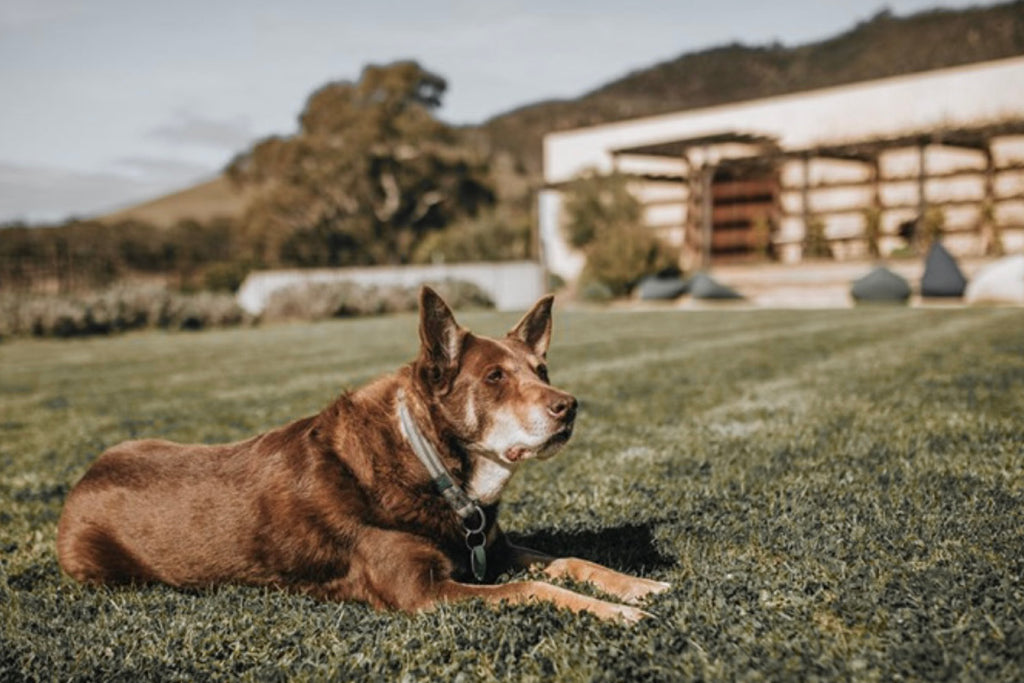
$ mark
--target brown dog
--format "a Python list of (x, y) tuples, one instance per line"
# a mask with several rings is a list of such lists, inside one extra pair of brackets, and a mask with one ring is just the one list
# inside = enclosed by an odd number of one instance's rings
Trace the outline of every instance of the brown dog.
[(342, 395), (320, 413), (236, 444), (186, 445), (154, 440), (124, 442), (101, 455), (70, 493), (59, 523), (57, 547), (61, 567), (78, 581), (107, 584), (159, 581), (178, 587), (233, 583), (275, 586), (329, 600), (362, 600), (378, 608), (424, 609), (440, 601), (481, 598), (490, 602), (545, 600), (570, 609), (634, 621), (646, 614), (636, 607), (595, 599), (540, 581), (486, 584), (508, 569), (541, 566), (548, 576), (585, 581), (629, 604), (668, 588), (668, 584), (631, 577), (581, 559), (557, 559), (511, 545), (497, 524), (498, 501), (504, 485), (524, 460), (552, 456), (571, 437), (577, 405), (574, 397), (549, 385), (544, 361), (551, 334), (551, 297), (542, 298), (504, 339), (479, 338), (460, 327), (439, 295), (425, 287), (420, 294), (420, 354), (413, 363), (352, 393)]

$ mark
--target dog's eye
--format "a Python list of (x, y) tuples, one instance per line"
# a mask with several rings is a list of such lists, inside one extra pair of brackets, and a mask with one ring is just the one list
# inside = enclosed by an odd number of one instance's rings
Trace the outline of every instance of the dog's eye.
[(548, 370), (545, 365), (539, 365), (536, 370), (537, 374), (541, 380), (548, 384), (549, 381)]
[(495, 384), (501, 381), (504, 377), (504, 373), (502, 368), (498, 367), (491, 370), (486, 376), (486, 381), (491, 384)]

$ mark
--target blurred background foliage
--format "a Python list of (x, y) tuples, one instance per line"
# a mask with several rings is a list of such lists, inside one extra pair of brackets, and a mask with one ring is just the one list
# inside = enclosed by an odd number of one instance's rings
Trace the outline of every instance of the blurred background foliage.
[(487, 177), (487, 160), (454, 129), (434, 116), (447, 86), (445, 80), (410, 61), (366, 68), (358, 82), (339, 81), (325, 85), (311, 95), (300, 117), (300, 130), (294, 137), (266, 139), (233, 161), (226, 172), (239, 186), (257, 186), (256, 199), (244, 215), (244, 244), (255, 262), (270, 265), (331, 266), (409, 263), (417, 244), (430, 235), (493, 205), (496, 197)]
[[(158, 200), (160, 211), (125, 211), (91, 220), (72, 219), (55, 226), (0, 225), (0, 292), (79, 292), (103, 288), (121, 280), (143, 279), (185, 290), (234, 290), (252, 268), (315, 267), (530, 258), (538, 251), (532, 231), (534, 192), (541, 185), (542, 137), (554, 131), (1024, 54), (1024, 2), (956, 10), (938, 9), (898, 18), (887, 9), (832, 38), (799, 46), (730, 44), (688, 54), (628, 74), (577, 98), (533, 103), (499, 115), (478, 125), (453, 126), (437, 118), (448, 85), (443, 77), (410, 60), (366, 67), (358, 80), (329, 82), (308, 96), (295, 135), (267, 137), (237, 155), (218, 179)], [(577, 213), (568, 229), (569, 239), (589, 252), (590, 263), (581, 285), (617, 294), (671, 253), (631, 227), (636, 209), (625, 196), (606, 186), (603, 192), (622, 206), (587, 206), (583, 198), (574, 198)], [(572, 191), (583, 197), (596, 178), (584, 179)], [(587, 225), (582, 222), (589, 215), (604, 223)]]

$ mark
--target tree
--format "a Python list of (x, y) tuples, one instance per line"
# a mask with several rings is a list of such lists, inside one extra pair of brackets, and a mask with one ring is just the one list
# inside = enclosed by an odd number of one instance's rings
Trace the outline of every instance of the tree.
[(595, 171), (588, 171), (573, 180), (568, 189), (566, 200), (567, 221), (565, 225), (566, 235), (571, 245), (579, 249), (585, 249), (597, 239), (600, 234), (639, 225), (641, 216), (641, 204), (628, 189), (626, 177), (618, 173), (603, 175)]
[(462, 220), (441, 231), (432, 233), (420, 242), (414, 253), (413, 261), (420, 263), (437, 262), (502, 261), (530, 258), (531, 227), (528, 219), (512, 211), (485, 211), (475, 218)]
[(342, 81), (327, 84), (311, 95), (300, 117), (300, 129), (296, 136), (267, 138), (233, 161), (227, 173), (235, 182), (259, 189), (244, 219), (244, 238), (252, 245), (257, 259), (266, 263), (284, 262), (299, 265), (340, 265), (409, 262), (416, 245), (427, 235), (494, 204), (494, 194), (485, 179), (486, 163), (460, 139), (459, 132), (434, 117), (446, 88), (445, 80), (410, 61), (365, 68), (358, 83)]
[(679, 255), (660, 240), (641, 223), (642, 205), (628, 189), (628, 177), (618, 173), (603, 175), (592, 171), (578, 177), (567, 187), (565, 232), (570, 244), (584, 251), (587, 259), (581, 278), (584, 285), (596, 282), (606, 285), (614, 295), (623, 296), (635, 282), (643, 276), (677, 264)]

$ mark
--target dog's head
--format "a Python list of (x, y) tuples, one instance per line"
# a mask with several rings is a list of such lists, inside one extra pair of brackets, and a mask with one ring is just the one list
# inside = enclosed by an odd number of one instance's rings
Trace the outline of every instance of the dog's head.
[(466, 451), (509, 467), (532, 457), (546, 458), (558, 451), (571, 437), (578, 403), (573, 396), (549, 385), (545, 358), (551, 335), (552, 296), (543, 297), (504, 338), (496, 339), (474, 335), (458, 325), (450, 309), (436, 292), (424, 286), (420, 296), (420, 354), (414, 365), (414, 373), (428, 399), (446, 424), (438, 426), (455, 438)]

